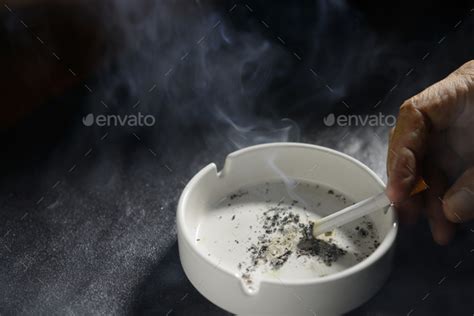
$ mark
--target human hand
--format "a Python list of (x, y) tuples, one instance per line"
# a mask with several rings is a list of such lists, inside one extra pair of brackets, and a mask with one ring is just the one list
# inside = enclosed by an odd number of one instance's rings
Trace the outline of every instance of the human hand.
[[(390, 136), (387, 163), (388, 180), (387, 195), (394, 202), (402, 222), (414, 222), (422, 210), (429, 221), (434, 240), (440, 244), (447, 244), (453, 237), (455, 230), (455, 223), (465, 222), (474, 219), (474, 61), (469, 61), (444, 79), (404, 102), (400, 109), (397, 123)], [(430, 188), (421, 194), (409, 198), (409, 195), (419, 176), (423, 177)]]

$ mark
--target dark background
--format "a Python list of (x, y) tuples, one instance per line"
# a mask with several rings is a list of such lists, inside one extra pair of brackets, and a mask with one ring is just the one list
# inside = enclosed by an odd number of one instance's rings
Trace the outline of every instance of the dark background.
[[(174, 2), (146, 3), (121, 1), (57, 3), (8, 3), (0, 9), (1, 66), (0, 83), (1, 90), (0, 239), (0, 314), (120, 314), (221, 315), (226, 313), (207, 301), (192, 287), (181, 269), (176, 245), (175, 206), (182, 189), (193, 174), (212, 161), (221, 165), (226, 155), (240, 147), (268, 141), (301, 141), (336, 148), (361, 160), (385, 179), (385, 156), (388, 127), (325, 127), (322, 118), (328, 114), (395, 114), (403, 100), (440, 79), (474, 56), (472, 2), (405, 2), (329, 1), (216, 3)], [(432, 243), (428, 225), (423, 221), (414, 226), (400, 228), (393, 274), (380, 293), (351, 315), (471, 315), (474, 311), (474, 225), (470, 223), (461, 226), (454, 242), (443, 248)], [(84, 127), (81, 118), (87, 114), (125, 114), (139, 112), (156, 116), (154, 127)]]

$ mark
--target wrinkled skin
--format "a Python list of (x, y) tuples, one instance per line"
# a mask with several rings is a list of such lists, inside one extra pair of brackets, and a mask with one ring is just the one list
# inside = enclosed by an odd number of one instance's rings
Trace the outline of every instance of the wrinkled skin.
[[(446, 244), (453, 238), (456, 224), (474, 219), (474, 61), (469, 61), (444, 79), (404, 102), (400, 109), (397, 123), (390, 136), (387, 166), (388, 177), (387, 196), (395, 202), (401, 222), (414, 222), (422, 211), (429, 221), (434, 240), (440, 244)], [(410, 198), (409, 194), (415, 183), (418, 176), (422, 176), (430, 187), (427, 191)]]

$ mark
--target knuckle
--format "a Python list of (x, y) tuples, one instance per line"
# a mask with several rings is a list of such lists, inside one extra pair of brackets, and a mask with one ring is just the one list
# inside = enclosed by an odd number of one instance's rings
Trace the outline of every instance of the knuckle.
[(416, 110), (415, 103), (414, 105), (414, 100), (415, 99), (411, 98), (405, 101), (404, 101), (400, 108), (400, 112), (412, 112)]
[(447, 220), (453, 223), (461, 223), (462, 221), (460, 216), (458, 215), (456, 210), (448, 204), (446, 202), (443, 207), (443, 212)]
[(416, 176), (416, 158), (414, 154), (409, 148), (403, 147), (399, 151), (395, 160), (395, 164), (393, 166), (394, 171), (404, 178), (408, 178)]
[(416, 103), (416, 100), (420, 96), (418, 95), (411, 98), (404, 102), (400, 108), (399, 119), (404, 119), (408, 117), (410, 118), (410, 122), (411, 120), (415, 126), (413, 127), (419, 127), (424, 125), (425, 121), (425, 117), (421, 110), (417, 107)]

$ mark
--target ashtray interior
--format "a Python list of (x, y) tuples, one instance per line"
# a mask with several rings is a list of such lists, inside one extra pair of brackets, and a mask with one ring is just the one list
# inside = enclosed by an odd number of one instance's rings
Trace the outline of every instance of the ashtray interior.
[(286, 179), (286, 181), (269, 181), (246, 186), (230, 193), (214, 204), (200, 219), (195, 237), (195, 243), (200, 252), (218, 259), (220, 266), (235, 273), (244, 279), (250, 290), (257, 280), (276, 279), (285, 282), (300, 279), (304, 280), (321, 277), (344, 270), (360, 262), (371, 254), (379, 246), (379, 235), (372, 219), (368, 217), (363, 218), (321, 236), (316, 240), (311, 237), (311, 222), (322, 216), (329, 214), (353, 203), (352, 199), (332, 188), (320, 184)]

